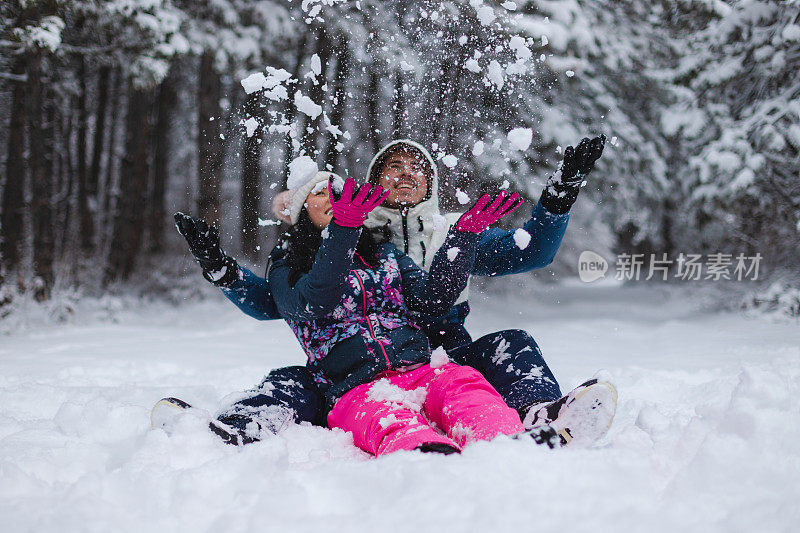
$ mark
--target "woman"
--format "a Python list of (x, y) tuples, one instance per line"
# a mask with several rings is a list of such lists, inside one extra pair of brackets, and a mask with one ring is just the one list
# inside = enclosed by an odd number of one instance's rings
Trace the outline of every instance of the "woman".
[[(374, 455), (414, 449), (452, 454), (473, 440), (489, 440), (500, 434), (515, 435), (524, 431), (518, 415), (475, 369), (448, 363), (431, 365), (431, 353), (427, 337), (414, 322), (413, 312), (437, 316), (448, 311), (465, 286), (474, 261), (475, 248), (480, 232), (519, 206), (518, 197), (501, 192), (493, 202), (486, 194), (453, 227), (427, 273), (391, 243), (379, 243), (371, 233), (360, 231), (365, 217), (387, 197), (380, 186), (363, 185), (353, 197), (354, 181), (347, 179), (337, 200), (333, 191), (342, 178), (322, 171), (296, 190), (290, 202), (289, 216), (294, 224), (287, 236), (287, 254), (273, 264), (267, 280), (280, 314), (285, 318), (308, 355), (308, 366), (325, 392), (329, 426), (352, 432), (356, 446)], [(443, 436), (432, 424), (446, 432)]]

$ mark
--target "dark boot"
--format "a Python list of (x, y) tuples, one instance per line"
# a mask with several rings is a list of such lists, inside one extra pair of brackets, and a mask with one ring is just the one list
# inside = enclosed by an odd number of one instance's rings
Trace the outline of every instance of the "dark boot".
[(454, 446), (444, 443), (434, 442), (429, 443), (424, 443), (416, 447), (415, 450), (418, 450), (424, 453), (435, 453), (447, 455), (454, 454), (460, 454), (460, 449)]

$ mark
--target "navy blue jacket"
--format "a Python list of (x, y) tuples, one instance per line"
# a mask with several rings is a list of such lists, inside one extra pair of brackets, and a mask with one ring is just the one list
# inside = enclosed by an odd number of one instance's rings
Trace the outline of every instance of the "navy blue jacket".
[[(569, 213), (553, 214), (546, 210), (539, 201), (534, 207), (530, 218), (522, 227), (530, 237), (530, 241), (526, 247), (520, 248), (515, 241), (514, 235), (517, 230), (506, 230), (498, 228), (489, 228), (481, 234), (477, 247), (477, 252), (472, 274), (479, 276), (498, 276), (522, 273), (547, 266), (553, 261), (565, 234), (569, 219)], [(470, 311), (468, 300), (455, 305), (443, 316), (427, 315), (420, 317), (420, 324), (428, 333), (432, 347), (442, 346), (447, 350), (468, 344), (473, 341), (463, 325)]]
[(452, 230), (434, 259), (429, 273), (418, 267), (410, 258), (389, 242), (381, 245), (377, 254), (378, 264), (374, 267), (368, 266), (354, 251), (362, 230), (339, 226), (333, 221), (327, 229), (311, 270), (301, 276), (295, 284), (290, 283), (291, 268), (283, 258), (276, 261), (270, 269), (268, 283), (278, 310), (293, 330), (308, 356), (308, 366), (325, 391), (329, 407), (344, 393), (357, 385), (371, 381), (380, 372), (430, 361), (430, 349), (427, 336), (416, 323), (413, 312), (440, 316), (449, 310), (465, 287), (474, 262), (478, 234)]

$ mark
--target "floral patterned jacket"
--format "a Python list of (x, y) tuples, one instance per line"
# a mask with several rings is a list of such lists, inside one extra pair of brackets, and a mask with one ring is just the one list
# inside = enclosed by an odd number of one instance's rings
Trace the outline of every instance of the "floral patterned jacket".
[(434, 259), (429, 273), (421, 269), (392, 243), (381, 244), (378, 254), (379, 264), (372, 269), (354, 252), (361, 230), (339, 226), (333, 221), (328, 227), (312, 268), (292, 286), (289, 282), (290, 267), (282, 259), (275, 262), (269, 272), (268, 283), (279, 312), (288, 322), (308, 356), (308, 366), (326, 392), (329, 408), (343, 394), (357, 385), (370, 381), (382, 371), (430, 361), (430, 350), (427, 337), (415, 322), (412, 311), (437, 316), (448, 312), (465, 286), (475, 258), (475, 248), (479, 235), (452, 230)]

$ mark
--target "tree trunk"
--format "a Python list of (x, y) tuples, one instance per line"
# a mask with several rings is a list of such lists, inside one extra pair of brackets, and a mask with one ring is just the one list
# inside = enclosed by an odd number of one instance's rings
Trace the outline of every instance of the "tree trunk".
[(102, 220), (104, 221), (103, 236), (103, 243), (106, 244), (110, 237), (109, 232), (113, 217), (111, 211), (111, 201), (114, 194), (114, 180), (117, 157), (117, 135), (121, 116), (120, 109), (120, 102), (122, 93), (123, 71), (118, 67), (115, 72), (110, 104), (110, 108), (112, 112), (109, 128), (109, 141), (106, 153), (106, 160), (104, 181), (103, 188), (103, 197)]
[(85, 252), (92, 252), (94, 242), (94, 227), (93, 218), (89, 203), (87, 161), (87, 92), (85, 59), (80, 55), (78, 68), (77, 123), (77, 141), (76, 145), (77, 153), (78, 210), (79, 228), (81, 250)]
[(61, 129), (62, 146), (61, 155), (59, 159), (62, 165), (61, 173), (63, 185), (58, 188), (61, 195), (55, 206), (60, 214), (60, 234), (58, 238), (59, 244), (57, 257), (60, 259), (64, 257), (70, 246), (70, 229), (72, 221), (72, 210), (75, 175), (73, 157), (71, 148), (74, 125), (74, 114), (71, 106), (63, 120), (63, 125)]
[[(17, 270), (20, 264), (22, 243), (24, 236), (24, 194), (26, 181), (25, 164), (26, 87), (23, 82), (13, 82), (9, 127), (6, 174), (0, 223), (0, 258), (2, 258), (2, 266), (9, 272)], [(16, 63), (14, 69), (14, 75), (25, 75), (24, 58), (20, 58)]]
[(369, 126), (368, 139), (370, 140), (373, 154), (377, 153), (382, 145), (379, 135), (378, 121), (379, 97), (379, 74), (377, 70), (377, 66), (374, 62), (370, 67), (369, 78), (369, 84), (367, 94), (368, 113), (367, 122)]
[[(346, 105), (346, 93), (347, 83), (350, 74), (349, 67), (349, 52), (347, 39), (342, 36), (336, 50), (336, 56), (335, 87), (333, 107), (331, 113), (330, 120), (333, 125), (342, 127)], [(335, 136), (331, 134), (328, 141), (325, 157), (324, 164), (335, 172), (339, 171), (337, 164), (339, 152), (336, 148), (339, 141)]]
[(170, 153), (171, 125), (172, 110), (177, 101), (174, 76), (169, 74), (161, 84), (158, 95), (156, 125), (154, 135), (154, 168), (148, 220), (150, 241), (149, 252), (158, 253), (163, 251), (164, 229), (167, 225), (166, 218), (166, 189), (169, 178), (169, 170), (168, 166)]
[(405, 102), (405, 96), (403, 90), (404, 81), (402, 71), (397, 69), (395, 77), (393, 100), (393, 132), (392, 139), (404, 138), (404, 124)]
[(31, 178), (31, 207), (33, 242), (33, 271), (36, 278), (34, 292), (36, 299), (40, 301), (49, 299), (54, 281), (53, 260), (54, 232), (52, 213), (52, 129), (55, 112), (52, 105), (47, 105), (47, 117), (43, 116), (45, 99), (42, 78), (42, 55), (38, 52), (31, 56), (28, 65), (28, 80), (27, 84), (29, 132), (29, 155)]
[(93, 141), (91, 165), (86, 189), (91, 214), (93, 221), (98, 222), (98, 192), (100, 179), (102, 155), (104, 150), (104, 144), (107, 133), (106, 122), (108, 111), (109, 87), (111, 70), (110, 66), (103, 66), (99, 69), (97, 84), (97, 107), (95, 119), (95, 128)]
[(199, 87), (199, 118), (198, 123), (199, 133), (198, 137), (199, 147), (199, 198), (198, 202), (199, 216), (209, 223), (218, 224), (220, 216), (220, 189), (223, 153), (220, 135), (220, 115), (221, 82), (219, 74), (214, 70), (213, 52), (207, 52), (202, 55), (200, 62)]
[[(446, 131), (446, 137), (441, 144), (443, 144), (447, 153), (452, 153), (456, 150), (455, 145), (455, 136), (459, 117), (465, 116), (459, 108), (462, 85), (462, 78), (465, 70), (463, 66), (469, 58), (468, 49), (464, 47), (461, 53), (458, 61), (455, 65), (452, 81), (450, 82), (451, 88), (450, 103), (447, 110), (446, 122), (447, 126)], [(460, 158), (467, 155), (462, 152), (458, 154)]]
[[(259, 238), (258, 214), (261, 201), (260, 179), (262, 147), (261, 149), (262, 129), (260, 122), (253, 135), (244, 139), (244, 149), (242, 165), (241, 190), (241, 216), (242, 250), (246, 257), (254, 262), (258, 260), (259, 254), (258, 246)], [(259, 114), (259, 92), (249, 95), (244, 105), (245, 116), (254, 117)]]
[(121, 279), (127, 279), (134, 270), (136, 259), (141, 249), (149, 173), (148, 154), (148, 139), (149, 117), (153, 102), (153, 90), (136, 88), (131, 80), (126, 127), (125, 155), (122, 160), (121, 167), (120, 193), (115, 212), (108, 269), (106, 273), (106, 282)]
[[(289, 172), (289, 165), (292, 159), (293, 151), (293, 144), (291, 136), (287, 134), (284, 158), (284, 170), (280, 186), (280, 190), (286, 189)], [(307, 40), (307, 34), (305, 31), (298, 45), (294, 68), (292, 74), (293, 79), (300, 79), (300, 71), (305, 55), (305, 51)], [(284, 110), (284, 116), (287, 124), (291, 125), (295, 119), (296, 115), (296, 108), (291, 101), (287, 101)]]
[[(318, 25), (315, 34), (315, 52), (320, 59), (321, 67), (321, 71), (316, 79), (316, 83), (312, 83), (309, 89), (309, 97), (317, 104), (325, 108), (325, 93), (322, 88), (327, 82), (327, 69), (331, 54), (331, 43), (322, 25)], [(316, 160), (319, 149), (319, 140), (322, 135), (323, 114), (319, 114), (315, 119), (307, 121), (307, 125), (304, 129), (302, 137), (302, 146), (305, 153)]]

